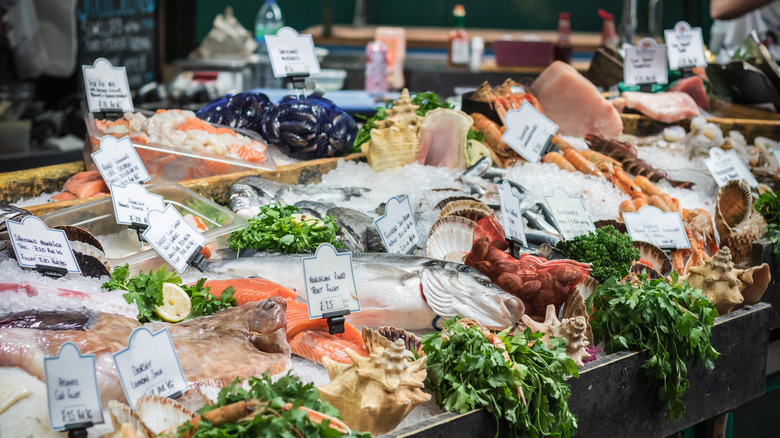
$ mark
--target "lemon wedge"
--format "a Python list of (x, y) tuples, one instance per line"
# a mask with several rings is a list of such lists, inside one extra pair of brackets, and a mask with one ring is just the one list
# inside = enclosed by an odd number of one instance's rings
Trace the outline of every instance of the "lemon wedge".
[(322, 220), (313, 216), (305, 214), (293, 214), (291, 215), (293, 222), (303, 225), (309, 225), (313, 227), (311, 228), (317, 229), (324, 228), (325, 224)]
[(170, 322), (178, 322), (183, 320), (190, 314), (192, 307), (191, 299), (187, 293), (179, 286), (173, 283), (164, 283), (162, 288), (163, 300), (164, 302), (162, 306), (155, 306), (155, 310), (158, 316), (165, 321)]

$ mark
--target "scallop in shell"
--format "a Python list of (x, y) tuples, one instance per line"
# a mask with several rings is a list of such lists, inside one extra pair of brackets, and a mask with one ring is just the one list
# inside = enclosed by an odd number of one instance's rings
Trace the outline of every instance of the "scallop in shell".
[(193, 418), (196, 414), (177, 402), (169, 398), (156, 395), (144, 395), (136, 401), (136, 411), (146, 427), (156, 435), (168, 430), (175, 430), (181, 425)]
[(608, 220), (598, 220), (593, 223), (596, 228), (602, 228), (608, 225), (612, 226), (618, 231), (622, 233), (626, 233), (627, 229), (624, 223), (615, 220), (611, 220), (607, 219)]
[(647, 275), (648, 280), (654, 280), (658, 279), (663, 278), (658, 270), (657, 271), (654, 267), (641, 262), (636, 262), (631, 265), (629, 272), (632, 274), (640, 274)]
[(451, 202), (456, 201), (460, 201), (467, 200), (476, 202), (480, 202), (476, 198), (468, 196), (452, 196), (454, 197), (449, 197), (442, 200), (437, 203), (434, 208), (436, 210), (440, 210), (446, 205)]
[(599, 281), (592, 277), (588, 276), (575, 287), (581, 294), (585, 300), (586, 300), (600, 283)]
[[(482, 202), (470, 200), (458, 200), (447, 203), (443, 206), (439, 215), (439, 219), (448, 216), (462, 216), (474, 220), (475, 222), (485, 216), (493, 214), (493, 210), (488, 206)], [(480, 216), (476, 219), (473, 218), (474, 214)]]
[(767, 224), (762, 215), (753, 210), (753, 198), (749, 184), (744, 180), (732, 180), (719, 189), (715, 211), (715, 225), (721, 239), (720, 244), (721, 248), (727, 245), (730, 249), (734, 263), (738, 265), (748, 264), (753, 243), (764, 234)]
[(445, 216), (436, 221), (433, 225), (429, 233), (427, 244), (427, 255), (432, 258), (450, 261), (462, 262), (463, 258), (471, 250), (474, 230), (476, 226), (475, 222), (469, 219), (458, 216)]
[(66, 225), (53, 227), (64, 231), (72, 249), (77, 262), (83, 276), (93, 277), (110, 276), (111, 267), (101, 244), (97, 238), (87, 229), (83, 227)]
[(108, 407), (114, 426), (115, 434), (109, 436), (114, 437), (127, 437), (150, 438), (155, 436), (142, 421), (137, 413), (133, 411), (130, 407), (123, 403), (111, 399), (108, 403)]
[(650, 267), (659, 273), (661, 277), (665, 277), (671, 273), (672, 269), (672, 265), (670, 260), (666, 253), (660, 248), (648, 242), (640, 241), (634, 241), (631, 246), (639, 251), (641, 259), (648, 261), (651, 265)]

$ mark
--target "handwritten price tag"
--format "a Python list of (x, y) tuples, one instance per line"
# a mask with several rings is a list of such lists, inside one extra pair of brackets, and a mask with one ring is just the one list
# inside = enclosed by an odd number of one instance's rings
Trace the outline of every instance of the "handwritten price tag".
[(320, 66), (314, 50), (314, 44), (311, 35), (305, 34), (300, 36), (292, 27), (283, 27), (274, 35), (266, 35), (265, 39), (267, 46), (271, 63), (273, 68), (275, 77), (285, 77), (292, 74), (302, 74), (307, 73), (311, 75), (320, 74)]
[(664, 31), (665, 40), (668, 52), (669, 67), (673, 70), (687, 67), (702, 66), (707, 66), (707, 62), (705, 57), (703, 40), (701, 27), (691, 28), (689, 24), (683, 20), (674, 25), (674, 29)]
[(623, 213), (623, 218), (629, 234), (633, 240), (649, 242), (661, 248), (672, 248), (677, 249), (690, 248), (690, 244), (682, 222), (679, 213), (675, 212), (665, 212), (653, 206), (645, 206), (635, 213)]
[(498, 185), (502, 220), (502, 224), (507, 238), (522, 241), (524, 246), (527, 246), (527, 242), (522, 219), (522, 210), (519, 197), (513, 192), (510, 184), (505, 180), (500, 187)]
[(127, 347), (112, 355), (117, 369), (124, 392), (131, 406), (135, 406), (137, 399), (147, 394), (164, 396), (165, 397), (186, 391), (189, 387), (183, 372), (168, 329), (165, 328), (153, 334), (150, 330), (144, 327), (138, 327), (130, 334)]
[(744, 163), (734, 150), (726, 152), (719, 148), (712, 148), (710, 151), (710, 158), (704, 159), (705, 164), (718, 186), (722, 186), (732, 179), (745, 179), (749, 183), (751, 187), (758, 187), (758, 182)]
[(419, 241), (419, 237), (408, 196), (404, 196), (401, 201), (396, 197), (392, 197), (386, 204), (386, 213), (374, 222), (379, 231), (385, 245), (390, 253), (401, 254), (407, 254), (415, 249)]
[(69, 272), (79, 273), (80, 269), (71, 248), (64, 231), (49, 229), (41, 219), (33, 216), (27, 216), (21, 222), (7, 221), (7, 226), (11, 240), (19, 265), (30, 268), (34, 268), (38, 265), (52, 267), (60, 269), (64, 268)]
[(91, 423), (100, 424), (104, 423), (96, 377), (95, 358), (94, 354), (82, 355), (76, 345), (72, 342), (65, 342), (59, 349), (57, 356), (44, 358), (44, 369), (47, 392), (50, 424), (53, 430), (62, 430), (71, 425)]
[(100, 149), (91, 155), (96, 164), (101, 175), (109, 186), (114, 185), (123, 186), (132, 182), (136, 183), (149, 181), (150, 177), (135, 149), (128, 137), (117, 139), (109, 134), (101, 138)]
[(90, 112), (97, 112), (109, 110), (134, 111), (132, 100), (125, 67), (115, 67), (106, 58), (97, 58), (91, 66), (85, 64), (82, 68), (88, 105)]
[(545, 199), (556, 222), (564, 238), (568, 240), (580, 235), (595, 231), (595, 227), (582, 201), (579, 197), (569, 195), (563, 190), (558, 188), (553, 191), (552, 196), (545, 196)]
[(144, 239), (169, 263), (179, 272), (184, 272), (193, 254), (206, 243), (207, 239), (186, 221), (172, 205), (168, 205), (163, 211), (154, 210), (149, 212), (147, 219), (149, 226), (143, 233)]
[(147, 224), (147, 217), (149, 212), (154, 210), (163, 211), (165, 207), (164, 201), (162, 196), (149, 193), (142, 185), (135, 183), (129, 183), (123, 187), (115, 185), (110, 186), (112, 200), (117, 223), (129, 225), (133, 223), (142, 224)]
[(546, 117), (529, 102), (524, 102), (519, 110), (512, 110), (506, 113), (506, 123), (507, 129), (502, 138), (509, 146), (524, 158), (531, 162), (538, 162), (545, 148), (557, 131), (558, 125), (553, 122)]
[(625, 49), (624, 69), (624, 82), (626, 86), (632, 86), (642, 84), (651, 84), (653, 83), (664, 84), (668, 83), (668, 77), (666, 47), (664, 44), (658, 44), (651, 38), (644, 38), (635, 46), (630, 46)]
[(353, 313), (361, 310), (353, 274), (351, 253), (337, 253), (336, 249), (331, 245), (323, 243), (317, 249), (313, 257), (306, 257), (302, 258), (308, 306), (310, 320), (322, 318), (324, 314), (335, 313)]

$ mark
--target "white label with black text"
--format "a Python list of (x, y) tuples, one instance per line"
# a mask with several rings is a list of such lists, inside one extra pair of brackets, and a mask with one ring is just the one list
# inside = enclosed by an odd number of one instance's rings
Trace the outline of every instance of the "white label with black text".
[(413, 215), (408, 196), (404, 196), (400, 201), (397, 197), (392, 197), (386, 204), (386, 213), (374, 222), (389, 253), (402, 254), (406, 254), (413, 250), (419, 242), (419, 237)]
[(502, 185), (498, 186), (502, 220), (502, 225), (507, 238), (517, 240), (522, 242), (525, 247), (527, 244), (522, 217), (522, 210), (519, 197), (512, 191), (512, 187), (507, 181), (503, 181)]
[(125, 67), (115, 67), (106, 58), (97, 58), (92, 66), (84, 65), (82, 69), (89, 111), (96, 112), (107, 110), (135, 111), (134, 109)]
[(531, 162), (538, 162), (546, 146), (558, 130), (558, 125), (546, 117), (530, 103), (525, 101), (518, 110), (511, 110), (507, 112), (505, 122), (507, 129), (501, 139), (524, 158)]
[(624, 85), (629, 86), (658, 83), (665, 84), (668, 82), (668, 77), (666, 47), (664, 44), (657, 44), (652, 38), (644, 38), (635, 46), (627, 47), (625, 52), (624, 67)]
[(163, 211), (154, 210), (149, 212), (147, 219), (148, 227), (143, 234), (144, 239), (169, 263), (180, 273), (185, 270), (192, 255), (201, 247), (205, 245), (207, 238), (187, 222), (172, 205), (168, 205)]
[(123, 187), (116, 185), (111, 185), (110, 187), (115, 216), (117, 223), (122, 224), (130, 225), (134, 223), (141, 224), (147, 224), (147, 217), (149, 212), (154, 210), (163, 211), (165, 207), (164, 200), (161, 195), (151, 194), (142, 186), (136, 183), (129, 183)]
[(129, 337), (127, 347), (114, 354), (113, 359), (125, 394), (131, 406), (135, 406), (136, 401), (144, 395), (148, 394), (166, 397), (176, 393), (186, 391), (189, 387), (183, 372), (168, 329), (165, 328), (153, 334), (150, 330), (144, 327), (136, 327)]
[(751, 187), (758, 187), (758, 182), (742, 160), (733, 149), (727, 152), (719, 148), (712, 148), (709, 153), (711, 157), (704, 159), (705, 165), (713, 178), (719, 186), (723, 186), (731, 180), (736, 179), (744, 179), (749, 183)]
[(563, 190), (558, 188), (553, 191), (551, 196), (544, 196), (551, 213), (563, 236), (567, 240), (571, 239), (579, 235), (595, 231), (595, 227), (582, 201), (579, 197), (569, 195)]
[(684, 21), (680, 21), (672, 29), (664, 31), (665, 41), (667, 47), (669, 64), (670, 69), (675, 70), (686, 67), (707, 66), (707, 62), (705, 57), (703, 40), (701, 27), (691, 28), (689, 24)]
[(59, 268), (65, 268), (69, 272), (79, 273), (80, 269), (64, 231), (49, 229), (41, 219), (33, 216), (26, 216), (19, 222), (8, 220), (6, 224), (19, 265), (30, 268), (34, 268), (38, 265)]
[(100, 149), (91, 155), (100, 173), (108, 186), (114, 185), (123, 186), (128, 183), (135, 182), (137, 183), (149, 181), (150, 177), (144, 165), (128, 137), (117, 139), (109, 134), (101, 138), (100, 145)]
[(102, 412), (101, 402), (97, 384), (94, 354), (82, 355), (76, 345), (72, 342), (65, 342), (60, 346), (57, 356), (44, 358), (44, 370), (50, 423), (53, 430), (63, 430), (69, 425), (89, 423), (100, 424), (104, 422)]
[(302, 258), (308, 309), (310, 319), (324, 318), (323, 314), (336, 313), (353, 313), (360, 310), (360, 305), (357, 293), (353, 274), (351, 253), (338, 253), (332, 245), (324, 243), (317, 248), (314, 256)]
[(656, 207), (650, 206), (645, 206), (635, 213), (623, 213), (623, 218), (629, 234), (634, 241), (643, 241), (651, 243), (661, 248), (677, 249), (690, 248), (690, 244), (681, 219), (679, 213), (675, 212), (664, 212)]
[(271, 63), (276, 77), (284, 77), (294, 74), (302, 74), (306, 73), (313, 75), (320, 73), (320, 66), (315, 53), (312, 36), (308, 34), (300, 35), (292, 27), (283, 27), (274, 35), (266, 35), (265, 38)]

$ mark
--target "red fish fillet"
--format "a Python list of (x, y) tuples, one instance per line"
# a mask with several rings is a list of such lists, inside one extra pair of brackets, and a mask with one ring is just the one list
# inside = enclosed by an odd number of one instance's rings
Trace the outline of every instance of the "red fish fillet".
[(344, 348), (349, 348), (362, 356), (369, 356), (363, 345), (361, 332), (352, 326), (345, 323), (345, 333), (333, 336), (329, 334), (326, 320), (322, 319), (310, 320), (307, 305), (297, 301), (297, 295), (292, 291), (277, 284), (261, 278), (251, 278), (249, 279), (215, 280), (208, 280), (204, 285), (211, 288), (209, 292), (220, 298), (223, 290), (229, 286), (233, 286), (236, 291), (234, 295), (238, 304), (243, 305), (249, 302), (258, 301), (277, 295), (284, 297), (287, 301), (287, 330), (286, 334), (292, 353), (316, 362), (321, 362), (325, 356), (342, 363), (351, 363), (350, 359), (344, 352)]

